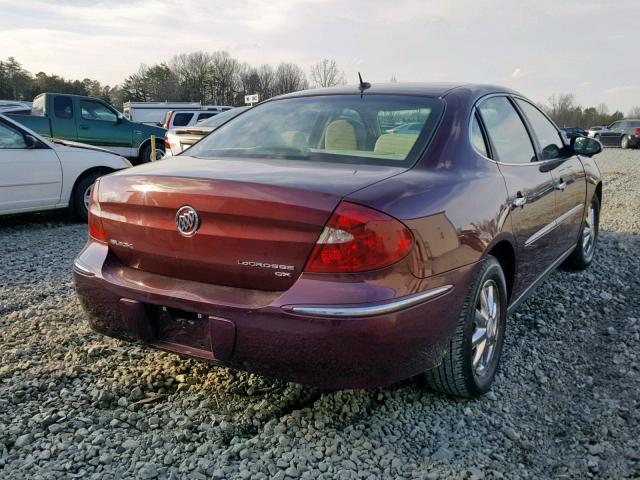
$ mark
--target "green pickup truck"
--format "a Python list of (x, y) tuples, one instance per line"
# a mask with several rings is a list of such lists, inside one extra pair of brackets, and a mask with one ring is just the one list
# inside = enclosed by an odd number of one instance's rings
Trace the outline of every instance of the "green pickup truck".
[(164, 135), (166, 130), (162, 128), (130, 121), (110, 105), (97, 98), (84, 96), (50, 93), (44, 93), (36, 97), (33, 102), (31, 115), (7, 115), (16, 121), (44, 136), (79, 142), (101, 147), (128, 158), (135, 164), (147, 162), (152, 159), (151, 136), (156, 136), (156, 160), (164, 156)]

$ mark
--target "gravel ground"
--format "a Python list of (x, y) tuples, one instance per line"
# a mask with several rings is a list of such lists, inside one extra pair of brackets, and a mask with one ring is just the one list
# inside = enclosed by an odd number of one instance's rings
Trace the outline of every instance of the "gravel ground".
[(640, 224), (640, 151), (608, 150), (597, 158), (606, 179), (597, 261), (586, 273), (557, 272), (510, 318), (502, 368), (492, 392), (477, 401), (461, 401), (430, 393), (419, 379), (377, 390), (324, 392), (216, 367), (107, 338), (91, 332), (75, 297), (70, 273), (72, 260), (85, 241), (86, 226), (69, 223), (59, 214), (18, 216), (0, 222), (0, 478), (22, 479), (75, 478), (121, 479), (126, 478), (326, 478), (453, 478), (457, 479), (506, 478), (640, 478)]

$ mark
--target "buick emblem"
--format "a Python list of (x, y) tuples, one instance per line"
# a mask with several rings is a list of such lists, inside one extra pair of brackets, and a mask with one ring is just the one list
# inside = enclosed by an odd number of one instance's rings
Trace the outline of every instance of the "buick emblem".
[(176, 212), (175, 222), (178, 230), (181, 235), (187, 237), (194, 236), (199, 227), (199, 217), (195, 209), (189, 206), (183, 206)]

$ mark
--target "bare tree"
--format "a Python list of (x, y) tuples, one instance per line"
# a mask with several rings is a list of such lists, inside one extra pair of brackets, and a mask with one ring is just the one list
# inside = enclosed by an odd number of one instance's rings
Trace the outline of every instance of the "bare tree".
[(392, 83), (396, 83), (398, 82), (397, 78), (395, 74), (393, 74), (390, 79), (391, 84)]
[(310, 70), (310, 75), (313, 86), (318, 87), (330, 87), (338, 85), (343, 85), (346, 83), (344, 73), (340, 71), (335, 60), (324, 58), (318, 63), (312, 66)]
[(257, 92), (260, 96), (260, 100), (265, 100), (275, 95), (275, 71), (270, 65), (264, 64), (257, 69), (257, 73), (259, 78), (259, 86)]
[(291, 63), (282, 63), (276, 68), (274, 83), (274, 93), (278, 95), (305, 89), (308, 88), (308, 83), (303, 70), (295, 64)]
[(635, 106), (631, 108), (628, 113), (628, 117), (633, 118), (640, 118), (640, 106)]
[(212, 61), (211, 54), (200, 51), (187, 54), (181, 54), (174, 56), (170, 64), (171, 67), (178, 77), (181, 85), (183, 99), (206, 103), (207, 97), (207, 82), (211, 69)]

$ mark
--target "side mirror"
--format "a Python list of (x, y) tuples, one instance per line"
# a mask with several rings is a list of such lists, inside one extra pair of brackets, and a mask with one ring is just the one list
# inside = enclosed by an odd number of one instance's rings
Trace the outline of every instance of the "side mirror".
[(601, 143), (597, 140), (592, 138), (586, 137), (577, 137), (572, 140), (572, 144), (573, 150), (576, 154), (591, 157), (601, 152), (603, 148)]
[(116, 123), (119, 124), (123, 123), (124, 120), (124, 116), (122, 114), (118, 114), (117, 116)]
[(39, 143), (37, 139), (31, 135), (27, 134), (24, 137), (25, 144), (27, 149), (32, 149), (37, 147)]

